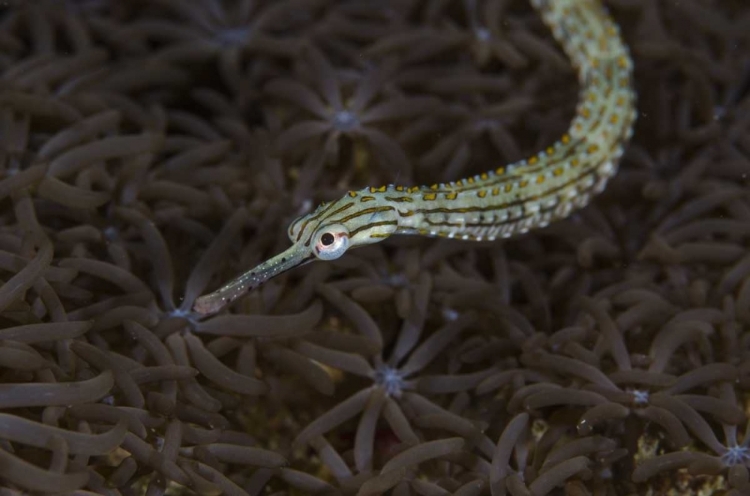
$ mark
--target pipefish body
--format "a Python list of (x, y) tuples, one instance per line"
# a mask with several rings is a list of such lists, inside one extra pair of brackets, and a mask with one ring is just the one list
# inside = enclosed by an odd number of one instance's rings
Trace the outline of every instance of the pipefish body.
[(587, 205), (616, 172), (619, 160), (631, 136), (636, 116), (634, 90), (632, 84), (633, 63), (617, 27), (599, 0), (530, 0), (568, 56), (577, 73), (580, 89), (576, 114), (567, 133), (551, 146), (528, 159), (454, 182), (412, 187), (389, 185), (350, 191), (339, 200), (320, 205), (316, 210), (295, 220), (288, 229), (292, 247), (238, 277), (212, 293), (198, 297), (193, 309), (200, 314), (214, 313), (243, 294), (278, 274), (316, 259), (331, 260), (341, 257), (348, 249), (379, 242), (395, 234), (411, 234), (479, 241), (506, 238), (545, 226)]

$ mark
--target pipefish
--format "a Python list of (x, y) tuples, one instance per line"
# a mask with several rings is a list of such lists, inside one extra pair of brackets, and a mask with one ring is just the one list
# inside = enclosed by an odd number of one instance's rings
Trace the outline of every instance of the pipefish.
[(587, 205), (595, 195), (604, 190), (609, 179), (615, 174), (625, 147), (631, 138), (636, 117), (635, 102), (636, 98), (632, 83), (633, 63), (619, 29), (599, 0), (530, 0), (533, 6), (567, 55), (577, 74), (580, 89), (576, 113), (567, 132), (555, 143), (528, 159), (454, 182), (410, 187), (387, 185), (348, 192), (341, 199), (320, 205), (316, 210), (293, 221), (287, 230), (292, 247), (250, 270), (213, 292), (198, 298), (192, 308), (200, 314), (214, 313), (243, 294), (278, 274), (316, 259), (331, 260), (339, 258), (349, 249), (379, 242), (397, 233), (478, 241), (506, 238), (545, 226)]

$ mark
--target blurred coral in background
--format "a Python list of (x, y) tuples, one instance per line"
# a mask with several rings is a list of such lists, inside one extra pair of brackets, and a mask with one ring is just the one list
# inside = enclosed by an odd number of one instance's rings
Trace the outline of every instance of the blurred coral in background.
[(350, 253), (334, 263), (312, 264), (270, 281), (220, 314), (203, 320), (189, 311), (197, 296), (287, 246), (286, 227), (294, 217), (353, 188), (385, 183), (422, 184), (461, 178), (530, 155), (554, 141), (568, 126), (578, 96), (574, 73), (527, 0), (18, 0), (0, 3), (0, 479), (3, 494), (268, 494), (521, 495), (750, 494), (750, 118), (750, 7), (736, 0), (608, 0), (635, 57), (639, 123), (618, 175), (592, 206), (548, 228), (500, 244), (403, 237)]

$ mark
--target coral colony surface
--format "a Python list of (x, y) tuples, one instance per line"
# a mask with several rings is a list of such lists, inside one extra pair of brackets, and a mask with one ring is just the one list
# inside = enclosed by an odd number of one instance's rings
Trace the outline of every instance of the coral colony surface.
[(526, 0), (10, 0), (0, 4), (0, 494), (144, 495), (175, 494), (282, 495), (750, 495), (750, 10), (745, 0), (606, 0), (634, 55), (639, 121), (616, 178), (589, 207), (554, 225), (504, 242), (478, 243), (401, 236), (348, 254), (335, 262), (310, 264), (270, 281), (215, 316), (203, 317), (190, 311), (195, 298), (289, 245), (285, 227), (297, 216), (354, 188), (391, 183), (410, 185), (458, 179), (531, 155), (559, 138), (574, 114), (578, 85), (566, 58)]

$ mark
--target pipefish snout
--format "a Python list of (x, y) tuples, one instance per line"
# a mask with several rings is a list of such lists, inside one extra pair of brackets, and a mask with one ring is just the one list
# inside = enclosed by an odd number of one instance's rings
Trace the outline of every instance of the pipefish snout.
[(555, 143), (531, 158), (471, 177), (447, 183), (410, 187), (390, 185), (351, 191), (338, 200), (321, 205), (313, 212), (295, 220), (287, 230), (293, 246), (212, 292), (197, 299), (193, 309), (200, 314), (214, 313), (246, 292), (278, 274), (317, 259), (332, 260), (340, 257), (349, 249), (382, 241), (394, 234), (409, 234), (477, 241), (511, 237), (566, 217), (589, 203), (593, 196), (604, 190), (609, 179), (616, 173), (619, 160), (631, 136), (636, 116), (634, 90), (632, 84), (633, 63), (619, 30), (599, 0), (531, 0), (532, 4), (568, 56), (577, 73), (580, 89), (576, 114), (568, 131)]

